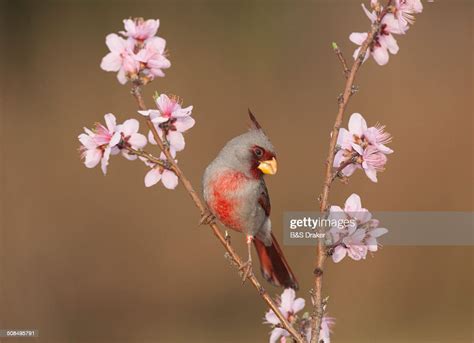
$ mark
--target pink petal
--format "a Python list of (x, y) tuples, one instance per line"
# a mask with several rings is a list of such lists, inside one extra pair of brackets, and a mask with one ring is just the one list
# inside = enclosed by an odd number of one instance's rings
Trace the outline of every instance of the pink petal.
[(305, 305), (305, 299), (301, 298), (299, 298), (295, 300), (292, 307), (292, 312), (295, 313), (296, 313), (303, 309)]
[(129, 145), (130, 143), (132, 147), (136, 149), (140, 149), (146, 146), (147, 142), (147, 138), (143, 135), (138, 133), (135, 133), (131, 135), (128, 141)]
[(174, 172), (168, 170), (164, 170), (162, 176), (162, 182), (165, 187), (169, 189), (175, 189), (178, 184), (178, 178)]
[(345, 158), (345, 150), (341, 149), (336, 154), (334, 158), (333, 165), (334, 168), (338, 168), (347, 158), (346, 156)]
[(160, 37), (152, 37), (154, 38), (150, 38), (146, 43), (146, 47), (147, 49), (151, 49), (161, 54), (163, 53), (166, 46), (166, 40)]
[(150, 70), (150, 75), (152, 75), (154, 77), (165, 77), (165, 74), (161, 69), (157, 68), (153, 68), (151, 69)]
[(156, 111), (154, 112), (158, 112), (155, 110), (140, 110), (142, 111), (138, 111), (138, 113), (144, 116), (150, 116), (151, 112)]
[(355, 164), (350, 164), (342, 170), (342, 174), (345, 176), (351, 176), (360, 166), (361, 165)]
[(371, 218), (372, 216), (370, 212), (366, 209), (365, 208), (361, 208), (356, 212), (353, 213), (353, 218), (357, 219), (360, 222), (358, 223), (364, 224), (368, 222)]
[(184, 117), (178, 118), (174, 124), (176, 129), (180, 132), (184, 132), (191, 128), (195, 125), (195, 121), (192, 117), (188, 116), (186, 117)]
[(110, 140), (109, 145), (109, 147), (113, 148), (114, 147), (121, 141), (121, 137), (120, 132), (115, 132)]
[(361, 200), (360, 196), (354, 193), (347, 198), (345, 205), (344, 211), (347, 213), (350, 213), (348, 212), (354, 213), (361, 210)]
[(365, 13), (369, 19), (372, 23), (376, 20), (377, 16), (377, 13), (376, 15), (375, 11), (370, 12), (365, 6), (366, 5), (362, 4), (362, 7)]
[(339, 131), (337, 140), (336, 144), (342, 147), (343, 148), (349, 148), (352, 141), (353, 141), (353, 137), (351, 133), (346, 129), (345, 128), (341, 128)]
[(123, 19), (124, 27), (127, 32), (123, 34), (131, 33), (134, 33), (136, 30), (136, 26), (134, 20), (130, 19)]
[(149, 130), (148, 133), (148, 141), (153, 145), (157, 145), (157, 143), (151, 130)]
[(101, 150), (97, 149), (90, 149), (85, 152), (85, 159), (84, 163), (87, 168), (93, 168), (98, 165), (101, 159), (102, 155), (102, 154)]
[(377, 183), (377, 172), (374, 168), (366, 167), (368, 168), (364, 168), (364, 170), (368, 178), (375, 183)]
[(377, 147), (378, 150), (384, 154), (390, 154), (394, 152), (393, 150), (387, 147), (383, 144), (378, 144)]
[(376, 252), (378, 249), (378, 244), (376, 238), (372, 237), (368, 237), (365, 242), (369, 251), (374, 252)]
[(273, 324), (275, 325), (280, 323), (280, 321), (276, 315), (272, 310), (270, 310), (265, 314), (265, 318), (267, 322), (268, 323)]
[(362, 242), (363, 240), (366, 236), (366, 231), (363, 229), (358, 229), (350, 236), (351, 242), (352, 240), (353, 245), (362, 245)]
[(174, 106), (170, 98), (165, 94), (161, 94), (156, 100), (156, 103), (158, 108), (162, 113), (171, 112)]
[(101, 161), (101, 168), (104, 175), (106, 175), (107, 171), (107, 167), (109, 163), (110, 153), (111, 153), (111, 149), (112, 148), (108, 147), (104, 150), (103, 155)]
[(116, 124), (116, 120), (115, 116), (111, 113), (107, 113), (109, 114), (104, 115), (104, 117), (107, 128), (111, 133), (115, 131)]
[(177, 151), (181, 151), (183, 150), (185, 146), (185, 142), (184, 137), (181, 132), (175, 131), (170, 131), (167, 136), (168, 139), (171, 146)]
[(137, 159), (137, 155), (133, 154), (131, 154), (127, 151), (126, 150), (122, 150), (121, 152), (123, 157), (130, 161), (133, 161)]
[(162, 177), (162, 176), (158, 169), (156, 168), (154, 168), (149, 171), (148, 172), (145, 176), (144, 182), (146, 187), (150, 187), (154, 185), (159, 182)]
[(83, 133), (79, 135), (78, 138), (80, 142), (85, 148), (89, 150), (96, 149), (97, 147), (97, 145), (95, 141), (92, 136), (91, 136), (87, 134)]
[(367, 125), (365, 120), (361, 114), (359, 113), (353, 113), (350, 118), (348, 126), (350, 132), (360, 137), (364, 134), (363, 133), (367, 130)]
[[(163, 117), (159, 111), (156, 111), (151, 114), (150, 118), (152, 118), (152, 122), (156, 124), (164, 123), (165, 122), (169, 120), (169, 118)], [(159, 115), (156, 115), (157, 114)]]
[(120, 37), (116, 34), (113, 33), (106, 36), (106, 44), (110, 50), (112, 52), (119, 53), (119, 54), (124, 50), (126, 43), (124, 39)]
[(270, 339), (269, 342), (272, 343), (277, 343), (281, 336), (288, 336), (288, 332), (286, 330), (279, 328), (274, 328), (271, 333)]
[(117, 74), (117, 78), (120, 84), (126, 84), (128, 80), (127, 76), (124, 70), (121, 68)]
[(386, 47), (381, 46), (383, 47), (378, 47), (374, 49), (373, 54), (374, 59), (380, 66), (387, 64), (389, 60), (389, 54)]
[(337, 246), (334, 251), (332, 255), (332, 258), (335, 263), (337, 263), (339, 262), (346, 256), (347, 252), (345, 248), (341, 246)]
[(135, 119), (127, 119), (121, 126), (121, 131), (124, 135), (126, 137), (138, 132), (139, 128), (139, 122)]
[(285, 312), (291, 312), (292, 310), (293, 303), (295, 299), (295, 290), (290, 288), (286, 288), (288, 289), (285, 289), (281, 296), (281, 306), (280, 306), (283, 310)]
[(384, 36), (380, 38), (381, 44), (383, 44), (388, 50), (391, 54), (397, 54), (399, 50), (399, 47), (395, 38), (391, 34), (389, 35), (384, 35)]
[(357, 33), (355, 32), (350, 34), (349, 39), (354, 43), (358, 45), (362, 45), (367, 38), (368, 37), (368, 33), (364, 32), (365, 33)]
[(352, 143), (351, 146), (359, 155), (363, 155), (364, 151), (362, 147), (359, 145), (355, 143)]
[(100, 68), (106, 71), (110, 71), (114, 72), (118, 71), (121, 67), (122, 63), (122, 59), (120, 55), (117, 53), (111, 52), (102, 58), (102, 60), (100, 66)]
[(192, 109), (193, 111), (193, 106), (189, 106), (185, 108), (180, 108), (173, 111), (173, 117), (177, 118), (181, 117), (185, 117), (191, 115)]

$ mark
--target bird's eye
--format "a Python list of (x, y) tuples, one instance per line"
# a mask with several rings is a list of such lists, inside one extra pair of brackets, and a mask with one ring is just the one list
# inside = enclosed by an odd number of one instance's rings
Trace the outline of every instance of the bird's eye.
[(255, 155), (258, 157), (262, 157), (264, 153), (263, 151), (264, 150), (258, 147), (257, 146), (254, 150)]

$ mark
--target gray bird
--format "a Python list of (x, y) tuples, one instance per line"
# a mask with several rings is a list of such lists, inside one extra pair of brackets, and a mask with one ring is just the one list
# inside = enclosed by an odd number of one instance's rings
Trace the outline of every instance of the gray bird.
[(245, 267), (244, 280), (250, 271), (252, 261), (251, 254), (251, 243), (254, 243), (260, 262), (262, 274), (267, 281), (274, 285), (289, 288), (298, 289), (298, 283), (287, 262), (279, 245), (271, 231), (270, 213), (271, 209), (268, 191), (263, 177), (265, 174), (274, 175), (277, 170), (277, 165), (274, 147), (263, 131), (253, 114), (249, 111), (252, 126), (249, 131), (230, 140), (206, 169), (203, 178), (203, 196), (212, 214), (223, 223), (226, 227), (246, 234), (249, 256)]

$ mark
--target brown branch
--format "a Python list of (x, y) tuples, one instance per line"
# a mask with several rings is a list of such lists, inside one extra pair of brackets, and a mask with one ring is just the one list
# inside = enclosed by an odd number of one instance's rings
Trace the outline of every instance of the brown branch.
[[(147, 124), (151, 131), (160, 149), (162, 150), (171, 166), (202, 215), (207, 212), (207, 208), (194, 189), (191, 183), (184, 174), (171, 155), (168, 147), (166, 147), (151, 120), (147, 117)], [(288, 321), (278, 308), (277, 304), (273, 300), (254, 275), (251, 273), (248, 277), (251, 283), (265, 302), (276, 315), (280, 321), (283, 328), (288, 331), (297, 343), (306, 343), (302, 337)], [(228, 238), (223, 235), (216, 223), (212, 221), (206, 225), (209, 225), (213, 233), (217, 238), (225, 249), (232, 260), (240, 270), (245, 266), (242, 260), (232, 247)], [(135, 98), (141, 111), (147, 109), (141, 94), (141, 89), (139, 84), (135, 83), (132, 88), (132, 94)]]
[(166, 161), (160, 159), (147, 152), (146, 151), (133, 149), (132, 147), (125, 145), (121, 145), (120, 148), (125, 149), (131, 153), (131, 154), (136, 155), (142, 157), (146, 159), (150, 162), (158, 165), (166, 169), (174, 171), (174, 168)]
[(348, 159), (341, 164), (340, 165), (333, 174), (331, 180), (331, 184), (336, 178), (341, 176), (341, 172), (348, 166), (354, 163), (355, 163), (354, 158), (358, 156), (358, 153), (355, 152), (350, 155)]
[[(356, 75), (365, 58), (366, 53), (380, 29), (381, 25), (381, 21), (386, 13), (386, 9), (378, 14), (377, 20), (373, 23), (366, 39), (362, 45), (358, 55), (351, 67), (350, 71), (346, 77), (346, 81), (343, 93), (338, 99), (338, 112), (333, 127), (330, 140), (327, 158), (325, 164), (325, 178), (322, 193), (319, 198), (320, 200), (320, 211), (323, 213), (327, 212), (330, 187), (334, 179), (334, 176), (332, 171), (338, 134), (344, 116), (344, 112), (346, 108), (351, 96), (354, 92), (354, 83)], [(323, 239), (318, 239), (316, 250), (316, 254), (314, 272), (314, 285), (311, 294), (311, 298), (313, 306), (313, 311), (311, 317), (312, 326), (311, 329), (311, 343), (318, 343), (324, 308), (322, 293), (323, 266), (327, 256), (327, 249), (324, 244)], [(335, 50), (337, 56), (343, 65), (344, 71), (347, 69), (344, 65), (344, 59), (336, 45)]]

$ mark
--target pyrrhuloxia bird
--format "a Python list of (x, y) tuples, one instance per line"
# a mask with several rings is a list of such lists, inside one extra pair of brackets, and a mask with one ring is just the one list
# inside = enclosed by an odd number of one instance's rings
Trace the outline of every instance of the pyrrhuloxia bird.
[(270, 211), (270, 201), (266, 185), (263, 178), (264, 174), (274, 175), (277, 170), (276, 156), (273, 145), (263, 131), (250, 110), (249, 115), (252, 122), (251, 130), (230, 140), (206, 169), (203, 178), (203, 192), (204, 198), (212, 214), (216, 217), (227, 227), (247, 235), (249, 259), (246, 265), (249, 268), (244, 275), (244, 280), (251, 267), (251, 241), (255, 246), (260, 262), (262, 273), (265, 279), (276, 286), (297, 289), (298, 284), (271, 230)]

